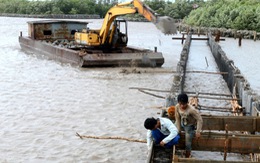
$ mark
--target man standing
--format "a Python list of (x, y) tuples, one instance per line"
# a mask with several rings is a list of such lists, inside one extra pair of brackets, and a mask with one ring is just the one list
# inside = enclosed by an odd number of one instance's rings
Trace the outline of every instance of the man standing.
[[(175, 124), (179, 131), (181, 131), (181, 128), (183, 128), (185, 132), (185, 157), (188, 158), (190, 157), (191, 152), (191, 148), (192, 140), (195, 133), (195, 135), (197, 139), (200, 137), (200, 133), (202, 128), (202, 125), (203, 121), (201, 116), (199, 112), (192, 106), (188, 104), (188, 98), (187, 94), (179, 94), (177, 100), (178, 100), (178, 104), (176, 106), (175, 116), (176, 120)], [(195, 131), (196, 129), (196, 133)]]
[(153, 118), (147, 118), (144, 123), (144, 127), (148, 130), (147, 133), (147, 144), (148, 148), (151, 146), (152, 138), (155, 140), (155, 144), (159, 144), (159, 145), (167, 148), (171, 148), (173, 145), (177, 144), (180, 137), (178, 134), (178, 131), (176, 127), (172, 122), (172, 121), (167, 118), (163, 118), (161, 117), (157, 119)]

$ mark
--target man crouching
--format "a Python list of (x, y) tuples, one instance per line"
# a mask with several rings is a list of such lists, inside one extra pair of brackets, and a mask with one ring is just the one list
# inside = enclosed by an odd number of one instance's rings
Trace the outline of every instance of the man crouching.
[(180, 136), (177, 134), (179, 133), (177, 128), (176, 127), (172, 122), (172, 121), (167, 118), (163, 118), (161, 117), (157, 119), (153, 118), (147, 118), (144, 123), (144, 126), (147, 130), (147, 143), (148, 149), (150, 148), (152, 140), (152, 137), (155, 141), (155, 144), (158, 144), (163, 147), (168, 148), (172, 148), (172, 146), (178, 143)]

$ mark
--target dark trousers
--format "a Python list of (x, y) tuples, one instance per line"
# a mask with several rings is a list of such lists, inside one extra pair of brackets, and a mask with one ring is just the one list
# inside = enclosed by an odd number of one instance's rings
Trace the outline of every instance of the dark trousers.
[[(169, 135), (164, 135), (164, 134), (159, 131), (161, 130), (156, 129), (154, 130), (152, 130), (152, 135), (154, 139), (156, 144), (159, 144), (164, 138), (168, 136)], [(178, 144), (178, 142), (180, 138), (180, 137), (178, 134), (177, 136), (173, 138), (170, 142), (166, 143), (165, 146), (166, 148), (170, 148), (174, 145)]]

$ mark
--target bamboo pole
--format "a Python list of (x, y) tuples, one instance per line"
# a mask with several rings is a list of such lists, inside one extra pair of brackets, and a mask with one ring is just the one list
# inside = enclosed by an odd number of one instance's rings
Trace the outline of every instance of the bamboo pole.
[[(184, 93), (191, 94), (196, 94), (215, 96), (223, 96), (232, 97), (232, 95), (230, 94), (226, 94), (214, 93), (200, 92), (186, 92)], [(137, 89), (150, 91), (159, 92), (172, 92), (174, 91), (166, 90), (162, 90), (154, 89), (139, 87), (129, 87), (129, 89)]]
[(139, 91), (146, 94), (159, 98), (165, 99), (165, 97), (153, 94), (140, 89), (137, 90)]
[(230, 94), (226, 94), (214, 93), (200, 92), (185, 92), (188, 94), (197, 94), (206, 95), (219, 96), (223, 96), (232, 97), (232, 95)]
[(202, 96), (192, 96), (190, 97), (195, 97), (207, 99), (221, 100), (230, 100), (237, 101), (241, 99), (231, 98), (220, 98), (216, 97)]
[(222, 110), (208, 109), (201, 109), (201, 108), (198, 110), (205, 110), (209, 111), (222, 112), (231, 112), (232, 114), (232, 111), (226, 110)]
[[(209, 40), (209, 38), (191, 38), (191, 40)], [(183, 44), (183, 40), (187, 39), (183, 36), (181, 37), (183, 38), (171, 38), (174, 40), (182, 40), (182, 44)], [(222, 38), (218, 39), (221, 41), (225, 41), (226, 40)]]
[(81, 139), (85, 138), (98, 139), (108, 139), (121, 140), (125, 140), (131, 142), (147, 143), (146, 142), (146, 140), (132, 139), (131, 138), (119, 137), (115, 136), (117, 137), (109, 136), (94, 136), (84, 135), (80, 135), (80, 134), (76, 132), (76, 136), (80, 137)]
[[(125, 68), (121, 70), (120, 73), (138, 73), (136, 72), (141, 73), (179, 73), (178, 71), (166, 70), (168, 69), (162, 70), (150, 70), (146, 69), (142, 71), (142, 69), (137, 69)], [(203, 71), (186, 71), (186, 73), (198, 73), (213, 74), (220, 74), (224, 75), (229, 73), (227, 72), (219, 72)]]
[(216, 72), (202, 71), (186, 71), (186, 73), (199, 73), (212, 74), (228, 74), (228, 72)]
[(129, 87), (129, 89), (132, 89), (145, 90), (159, 92), (170, 92), (172, 91), (164, 90), (160, 90), (147, 88), (135, 87)]
[(148, 108), (153, 108), (162, 110), (166, 110), (168, 109), (164, 106), (152, 106)]
[(216, 109), (221, 109), (232, 110), (232, 108), (230, 107), (219, 107), (211, 106), (199, 105), (199, 107), (207, 108)]

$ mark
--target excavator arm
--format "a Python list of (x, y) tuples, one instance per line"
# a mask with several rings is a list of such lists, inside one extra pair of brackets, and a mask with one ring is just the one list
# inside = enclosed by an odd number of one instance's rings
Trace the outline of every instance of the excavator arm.
[[(114, 47), (114, 42), (113, 38), (118, 38), (118, 36), (116, 36), (119, 32), (117, 28), (116, 18), (123, 15), (139, 13), (139, 14), (144, 16), (147, 20), (154, 23), (157, 27), (159, 29), (164, 33), (167, 34), (172, 34), (176, 33), (176, 29), (173, 18), (167, 17), (158, 17), (153, 10), (149, 8), (149, 7), (139, 0), (134, 0), (132, 1), (118, 4), (109, 9), (104, 19), (102, 26), (100, 30), (87, 30), (83, 32), (76, 32), (75, 35), (75, 39), (78, 43), (90, 46), (97, 46), (95, 47), (103, 46), (110, 47), (108, 46)], [(125, 45), (126, 47), (126, 42)]]
[[(103, 24), (102, 26), (99, 34), (101, 38), (101, 44), (105, 44), (106, 41), (109, 34), (108, 34), (111, 28), (112, 23), (113, 23), (116, 18), (116, 17), (128, 14), (133, 14), (137, 13), (137, 12), (136, 8), (128, 7), (124, 7), (127, 5), (132, 4), (130, 3), (123, 3), (125, 4), (120, 4), (113, 7), (108, 11), (104, 19)], [(112, 33), (115, 30), (117, 29), (112, 29)], [(115, 26), (114, 28), (116, 28)]]

